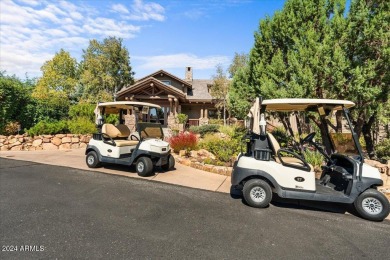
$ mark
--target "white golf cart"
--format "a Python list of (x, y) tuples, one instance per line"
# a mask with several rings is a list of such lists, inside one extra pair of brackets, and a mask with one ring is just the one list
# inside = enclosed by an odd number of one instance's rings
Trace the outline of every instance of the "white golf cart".
[[(252, 119), (251, 130), (247, 137), (247, 150), (239, 155), (233, 169), (231, 181), (234, 187), (242, 190), (243, 197), (247, 204), (253, 207), (264, 208), (270, 203), (273, 193), (277, 193), (279, 197), (284, 198), (353, 204), (358, 214), (363, 218), (374, 221), (381, 221), (389, 215), (389, 202), (385, 196), (377, 190), (377, 186), (383, 185), (379, 171), (375, 168), (365, 164), (361, 146), (349, 118), (348, 108), (353, 107), (354, 103), (349, 101), (324, 99), (283, 99), (265, 100), (261, 102), (261, 98), (257, 98), (255, 103), (250, 113)], [(265, 112), (282, 112), (305, 111), (318, 112), (323, 122), (330, 122), (328, 117), (334, 114), (336, 110), (341, 110), (351, 130), (352, 142), (356, 151), (355, 155), (337, 153), (333, 151), (328, 155), (314, 140), (315, 133), (310, 133), (302, 140), (301, 144), (307, 143), (312, 145), (323, 154), (327, 161), (326, 165), (322, 167), (321, 179), (316, 179), (312, 166), (298, 153), (287, 149), (281, 149), (279, 143), (272, 134), (266, 132)], [(328, 132), (328, 137), (332, 142), (332, 135)]]
[[(160, 106), (148, 103), (131, 101), (119, 101), (115, 102), (99, 103), (95, 109), (96, 121), (98, 133), (94, 134), (86, 149), (86, 162), (89, 168), (94, 168), (98, 167), (103, 163), (118, 164), (130, 166), (134, 164), (138, 175), (145, 177), (152, 174), (155, 166), (159, 166), (164, 170), (172, 170), (176, 162), (170, 152), (170, 148), (169, 143), (163, 141), (163, 131), (158, 119), (158, 114), (157, 110)], [(136, 131), (131, 133), (129, 127), (124, 124), (125, 116), (129, 113), (133, 113), (135, 120)], [(110, 114), (115, 114), (119, 115), (119, 125), (108, 124), (104, 124), (104, 118)]]

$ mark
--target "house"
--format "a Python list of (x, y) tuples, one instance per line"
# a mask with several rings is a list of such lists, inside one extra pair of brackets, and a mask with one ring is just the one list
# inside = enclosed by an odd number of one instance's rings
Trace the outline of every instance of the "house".
[[(168, 127), (174, 126), (177, 122), (176, 118), (177, 114), (182, 113), (188, 115), (188, 125), (199, 125), (208, 124), (209, 118), (215, 118), (217, 113), (213, 102), (213, 98), (210, 94), (210, 89), (214, 80), (193, 79), (193, 71), (191, 67), (186, 67), (185, 72), (185, 78), (182, 79), (163, 70), (160, 70), (138, 80), (132, 85), (123, 87), (117, 94), (117, 100), (122, 101), (129, 100), (147, 102), (160, 105), (162, 109), (160, 112), (160, 121), (163, 126)], [(130, 110), (124, 122), (131, 128), (135, 121), (135, 114)]]

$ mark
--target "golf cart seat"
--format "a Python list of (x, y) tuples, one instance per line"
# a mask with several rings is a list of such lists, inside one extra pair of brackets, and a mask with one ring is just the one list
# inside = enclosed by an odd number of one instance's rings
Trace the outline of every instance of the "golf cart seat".
[(284, 165), (293, 167), (296, 166), (304, 168), (308, 166), (310, 169), (310, 171), (314, 171), (314, 167), (312, 165), (305, 162), (296, 157), (282, 156), (281, 155), (279, 159), (278, 153), (281, 148), (278, 142), (274, 136), (270, 133), (267, 133), (268, 139), (272, 150), (274, 155), (275, 161)]
[(129, 146), (133, 146), (137, 145), (140, 141), (132, 140), (127, 140), (130, 134), (130, 130), (129, 129), (126, 125), (120, 124), (116, 126), (112, 124), (104, 124), (102, 127), (102, 133), (104, 138), (104, 134), (105, 135), (112, 139), (117, 147)]

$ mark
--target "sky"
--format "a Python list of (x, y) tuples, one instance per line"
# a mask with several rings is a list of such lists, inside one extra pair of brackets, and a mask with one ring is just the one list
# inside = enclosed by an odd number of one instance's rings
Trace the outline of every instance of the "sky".
[(129, 50), (131, 65), (137, 79), (162, 69), (183, 78), (187, 66), (193, 67), (194, 79), (209, 79), (216, 73), (216, 65), (220, 64), (226, 69), (230, 65), (235, 53), (249, 53), (254, 43), (254, 32), (258, 29), (259, 21), (267, 16), (272, 16), (275, 11), (282, 9), (284, 1), (278, 0), (157, 0), (88, 0), (80, 1), (42, 0), (0, 0), (0, 70), (9, 75), (15, 75), (23, 79), (42, 76), (40, 69), (44, 62), (51, 59), (61, 48), (70, 53), (78, 62), (82, 59), (83, 49), (87, 48), (90, 40), (95, 39), (101, 41), (109, 36), (122, 37), (124, 46)]

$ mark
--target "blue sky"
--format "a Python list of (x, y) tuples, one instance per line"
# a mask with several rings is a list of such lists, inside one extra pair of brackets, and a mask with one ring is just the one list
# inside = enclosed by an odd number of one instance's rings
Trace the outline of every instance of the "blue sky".
[(211, 78), (215, 71), (215, 65), (222, 64), (226, 69), (231, 62), (235, 52), (249, 52), (254, 42), (253, 36), (261, 19), (282, 8), (285, 1), (269, 0), (198, 0), (157, 0), (153, 1), (141, 0), (106, 0), (63, 1), (29, 0), (0, 0), (0, 69), (24, 78), (26, 73), (30, 78), (40, 76), (40, 68), (46, 60), (51, 59), (56, 52), (63, 48), (80, 62), (83, 49), (87, 48), (89, 40), (94, 39), (101, 40), (109, 36), (121, 37), (130, 53), (130, 60), (136, 78), (140, 78), (158, 70), (163, 69), (179, 77), (184, 77), (184, 67), (191, 66), (194, 70), (194, 78)]

